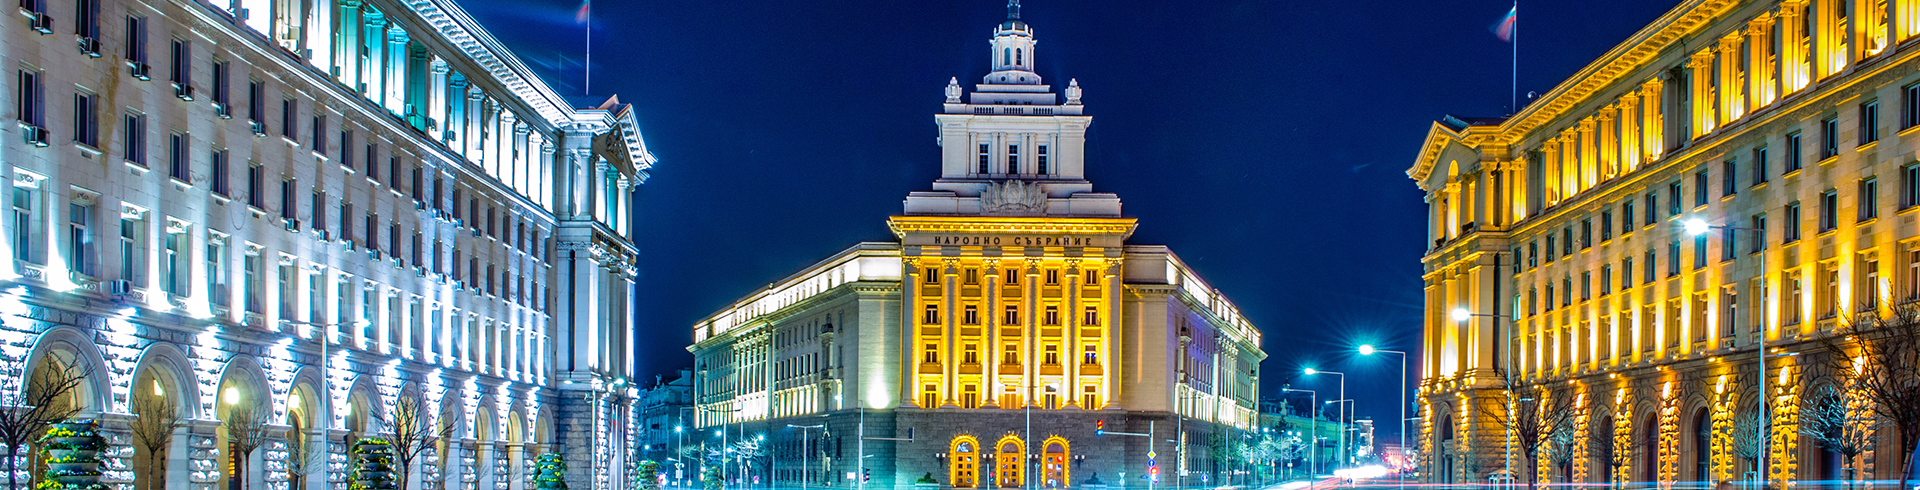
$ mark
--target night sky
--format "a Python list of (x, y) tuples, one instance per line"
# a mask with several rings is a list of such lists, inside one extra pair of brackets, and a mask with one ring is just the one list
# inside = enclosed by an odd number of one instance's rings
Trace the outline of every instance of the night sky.
[[(1302, 368), (1345, 371), (1361, 417), (1379, 419), (1383, 443), (1392, 441), (1398, 362), (1350, 354), (1365, 342), (1418, 354), (1425, 204), (1406, 174), (1432, 121), (1444, 115), (1497, 116), (1509, 113), (1511, 50), (1488, 30), (1512, 5), (1509, 0), (1418, 1), (1216, 2), (1028, 0), (1021, 16), (1036, 29), (1038, 71), (1058, 93), (1071, 77), (1079, 80), (1091, 116), (1086, 170), (1097, 192), (1116, 192), (1140, 226), (1130, 242), (1169, 245), (1264, 331), (1263, 397), (1277, 397), (1282, 386), (1320, 390), (1322, 401), (1336, 396), (1334, 378), (1302, 379)], [(591, 96), (613, 95), (634, 105), (648, 146), (660, 159), (636, 201), (638, 373), (642, 386), (690, 364), (691, 324), (754, 290), (863, 240), (891, 240), (884, 222), (910, 191), (930, 189), (939, 165), (933, 119), (950, 76), (970, 89), (989, 70), (988, 38), (1007, 12), (1002, 1), (601, 2), (594, 4)], [(1523, 3), (1518, 24), (1520, 93), (1546, 91), (1671, 8), (1675, 0)], [(468, 0), (460, 3), (562, 95), (581, 95), (585, 25), (575, 22), (578, 0)]]

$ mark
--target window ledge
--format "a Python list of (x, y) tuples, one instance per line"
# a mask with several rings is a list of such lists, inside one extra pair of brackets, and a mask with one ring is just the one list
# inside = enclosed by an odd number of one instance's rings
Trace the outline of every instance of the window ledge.
[(1838, 155), (1826, 157), (1818, 162), (1817, 165), (1823, 166), (1831, 164), (1838, 161)]
[(151, 169), (148, 167), (139, 163), (132, 161), (123, 160), (123, 162), (135, 175), (144, 176), (150, 173)]
[(1897, 131), (1895, 135), (1898, 136), (1903, 137), (1920, 131), (1920, 125), (1915, 125)]
[(90, 145), (76, 141), (74, 145), (85, 157), (90, 158), (97, 157), (104, 153), (99, 149), (91, 145)]
[(1858, 152), (1863, 152), (1868, 151), (1874, 149), (1878, 145), (1880, 140), (1875, 140), (1867, 143), (1856, 146), (1855, 151)]
[(297, 148), (301, 146), (301, 144), (295, 140), (291, 138), (287, 137), (283, 135), (280, 139), (291, 148)]

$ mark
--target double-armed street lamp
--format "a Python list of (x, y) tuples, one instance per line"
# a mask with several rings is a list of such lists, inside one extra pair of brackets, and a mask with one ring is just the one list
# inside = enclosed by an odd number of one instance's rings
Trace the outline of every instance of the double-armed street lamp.
[(1309, 413), (1310, 443), (1307, 450), (1310, 476), (1317, 476), (1317, 465), (1318, 439), (1317, 435), (1318, 421), (1314, 413), (1318, 408), (1317, 392), (1313, 390), (1282, 388), (1282, 392), (1299, 392), (1309, 394), (1310, 398)]
[(803, 425), (787, 424), (787, 428), (797, 428), (802, 430), (803, 461), (802, 474), (803, 472), (801, 489), (806, 490), (808, 481), (812, 477), (811, 460), (812, 450), (810, 447), (811, 443), (810, 434), (810, 429), (825, 429), (825, 424)]
[[(1369, 344), (1358, 346), (1358, 352), (1362, 355), (1370, 356), (1376, 353), (1387, 354), (1395, 354), (1400, 356), (1401, 364), (1400, 372), (1401, 376), (1399, 412), (1400, 417), (1398, 426), (1399, 436), (1399, 450), (1404, 459), (1407, 448), (1405, 437), (1406, 433), (1406, 410), (1407, 406), (1406, 395), (1408, 391), (1406, 366), (1408, 354), (1401, 351), (1378, 349)], [(1404, 487), (1404, 479), (1402, 479), (1402, 487)]]
[[(1341, 429), (1339, 436), (1339, 444), (1341, 455), (1341, 461), (1345, 461), (1347, 465), (1351, 465), (1351, 459), (1347, 452), (1346, 426), (1345, 407), (1343, 404), (1340, 412), (1339, 421)], [(1321, 374), (1335, 375), (1339, 376), (1340, 382), (1339, 396), (1340, 400), (1346, 400), (1345, 389), (1345, 373), (1339, 372), (1318, 370), (1313, 368), (1306, 368), (1304, 373), (1309, 376)]]
[[(1760, 433), (1755, 439), (1756, 462), (1755, 473), (1755, 485), (1765, 486), (1767, 479), (1767, 453), (1766, 444), (1771, 435), (1771, 429), (1767, 414), (1768, 399), (1766, 358), (1767, 356), (1766, 333), (1764, 329), (1754, 335), (1757, 346), (1759, 392), (1761, 393), (1757, 405), (1758, 429)], [(1682, 222), (1683, 231), (1689, 236), (1698, 237), (1716, 228), (1728, 232), (1740, 231), (1753, 232), (1756, 250), (1760, 255), (1760, 269), (1763, 283), (1766, 269), (1765, 229), (1758, 227), (1741, 227), (1726, 225), (1712, 225), (1699, 218), (1692, 218)], [(1723, 247), (1732, 247), (1736, 245), (1729, 240)], [(1865, 294), (1876, 294), (1872, 290)], [(1762, 297), (1754, 301), (1765, 301)], [(1695, 328), (1708, 328), (1703, 325)]]

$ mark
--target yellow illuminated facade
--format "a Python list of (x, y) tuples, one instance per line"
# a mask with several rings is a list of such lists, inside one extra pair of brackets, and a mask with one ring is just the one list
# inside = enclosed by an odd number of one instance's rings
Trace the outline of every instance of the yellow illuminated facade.
[[(1236, 440), (1257, 421), (1260, 334), (1225, 297), (1164, 246), (1127, 243), (1138, 222), (1121, 214), (1118, 196), (1094, 191), (1085, 174), (1084, 142), (1088, 124), (1077, 80), (1056, 94), (1033, 70), (1033, 28), (1017, 17), (1017, 3), (1010, 18), (993, 29), (993, 69), (970, 91), (951, 79), (937, 123), (942, 176), (928, 190), (908, 193), (902, 213), (887, 220), (896, 241), (862, 243), (753, 293), (694, 325), (696, 427), (707, 445), (763, 433), (773, 448), (808, 448), (773, 459), (774, 485), (849, 484), (844, 475), (866, 469), (873, 485), (902, 487), (928, 473), (950, 488), (1077, 487), (1083, 474), (1145, 473), (1151, 449), (1166, 485), (1179, 481), (1178, 471), (1226, 476), (1233, 468), (1213, 450), (1214, 442)], [(1100, 422), (1113, 432), (1152, 433), (1152, 437), (1095, 437)], [(788, 425), (825, 425), (822, 431), (783, 430)]]
[[(1535, 466), (1541, 481), (1658, 482), (1664, 486), (1746, 478), (1757, 462), (1737, 428), (1765, 403), (1772, 428), (1765, 472), (1772, 480), (1840, 479), (1841, 461), (1798, 432), (1798, 404), (1810, 388), (1833, 382), (1819, 340), (1847, 320), (1920, 299), (1920, 170), (1913, 156), (1920, 145), (1919, 0), (1692, 1), (1685, 1), (1511, 118), (1446, 118), (1432, 126), (1410, 175), (1426, 193), (1430, 208), (1422, 369), (1422, 476), (1436, 483), (1480, 482), (1510, 466), (1523, 481)], [(1572, 443), (1540, 450), (1529, 465), (1500, 422), (1514, 406), (1565, 409)], [(1850, 462), (1861, 479), (1898, 478), (1900, 444), (1883, 428), (1877, 446)], [(1682, 230), (1693, 219), (1711, 227), (1697, 236)], [(1764, 374), (1756, 356), (1763, 341), (1770, 350)], [(1455, 309), (1473, 314), (1456, 321)]]

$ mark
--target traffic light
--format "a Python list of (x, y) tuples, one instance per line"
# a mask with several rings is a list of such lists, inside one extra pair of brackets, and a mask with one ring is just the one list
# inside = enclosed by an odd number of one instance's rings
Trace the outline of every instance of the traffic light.
[(1095, 430), (1096, 436), (1104, 435), (1104, 420), (1097, 420)]
[(862, 468), (861, 481), (863, 483), (869, 482), (871, 477), (870, 473), (870, 469), (866, 468)]

